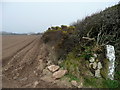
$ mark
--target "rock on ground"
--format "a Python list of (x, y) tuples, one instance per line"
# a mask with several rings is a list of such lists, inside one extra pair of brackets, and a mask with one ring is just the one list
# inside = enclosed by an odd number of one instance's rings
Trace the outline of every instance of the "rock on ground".
[(95, 61), (95, 58), (93, 57), (91, 57), (89, 61), (91, 62), (91, 63)]
[(98, 69), (101, 69), (102, 67), (102, 66), (101, 62), (98, 62)]
[(64, 76), (67, 72), (67, 70), (60, 70), (58, 71), (54, 73), (53, 72), (53, 77), (54, 79), (58, 79)]
[(82, 88), (83, 87), (83, 83), (81, 82), (78, 86), (78, 88)]
[(97, 65), (97, 63), (95, 61), (93, 64), (93, 69), (96, 69)]
[(93, 63), (90, 63), (89, 66), (91, 69), (93, 65)]
[(92, 55), (96, 58), (97, 58), (97, 54)]
[(98, 70), (95, 70), (95, 77), (101, 77), (100, 73), (100, 69), (96, 69)]
[(36, 80), (33, 85), (34, 89), (39, 83), (38, 80), (37, 82)]
[(51, 72), (53, 72), (57, 71), (60, 67), (56, 65), (51, 65), (47, 67)]
[(78, 87), (78, 83), (74, 80), (72, 80), (71, 83), (73, 86)]

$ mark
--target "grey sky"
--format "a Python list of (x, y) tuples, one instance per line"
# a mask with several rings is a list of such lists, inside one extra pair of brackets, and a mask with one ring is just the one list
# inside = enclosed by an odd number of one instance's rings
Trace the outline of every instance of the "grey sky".
[(90, 3), (84, 2), (74, 2), (76, 3), (70, 2), (34, 2), (35, 3), (29, 2), (6, 2), (2, 3), (2, 29), (3, 31), (14, 32), (22, 33), (31, 32), (41, 32), (45, 31), (48, 27), (52, 26), (61, 25), (63, 24), (68, 25), (73, 22), (83, 18), (88, 15), (90, 15), (93, 13), (97, 12), (101, 10), (104, 10), (105, 8), (116, 4), (118, 2), (88, 2)]

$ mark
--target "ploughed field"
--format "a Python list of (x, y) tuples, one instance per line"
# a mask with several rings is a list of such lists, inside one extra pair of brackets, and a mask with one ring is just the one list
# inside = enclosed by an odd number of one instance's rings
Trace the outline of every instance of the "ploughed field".
[(5, 63), (8, 62), (8, 58), (9, 59), (14, 55), (18, 53), (16, 52), (19, 52), (24, 49), (28, 49), (28, 45), (29, 46), (33, 47), (31, 46), (33, 42), (34, 42), (37, 37), (37, 36), (23, 35), (4, 35), (6, 36), (2, 36), (2, 53), (3, 67)]
[(37, 88), (42, 88), (59, 87), (56, 84), (41, 80), (41, 77), (45, 75), (42, 74), (42, 72), (46, 65), (46, 62), (48, 58), (48, 53), (46, 49), (44, 44), (43, 44), (41, 40), (41, 36), (39, 35), (5, 35), (3, 36), (2, 37), (2, 87), (5, 88)]

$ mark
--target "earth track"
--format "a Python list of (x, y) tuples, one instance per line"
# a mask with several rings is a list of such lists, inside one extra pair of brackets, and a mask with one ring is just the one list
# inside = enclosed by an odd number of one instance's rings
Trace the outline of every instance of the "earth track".
[[(47, 82), (48, 81), (44, 81), (40, 79), (42, 75), (42, 70), (46, 67), (46, 63), (48, 58), (48, 54), (49, 54), (44, 44), (42, 43), (41, 38), (40, 36), (39, 36), (34, 39), (29, 41), (30, 42), (25, 45), (23, 45), (23, 47), (18, 49), (15, 54), (14, 52), (11, 58), (4, 59), (3, 57), (3, 65), (4, 63), (2, 71), (3, 73), (2, 80), (3, 88), (27, 88), (25, 87), (33, 88), (35, 87), (34, 84), (37, 80), (40, 83), (36, 86), (39, 88), (53, 88), (53, 87), (57, 88), (58, 86), (56, 84)], [(19, 46), (14, 45), (17, 47)]]

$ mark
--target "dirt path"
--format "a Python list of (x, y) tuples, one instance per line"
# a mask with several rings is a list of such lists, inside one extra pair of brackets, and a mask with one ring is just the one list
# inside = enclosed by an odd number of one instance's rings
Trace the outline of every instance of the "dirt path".
[[(38, 88), (55, 88), (59, 87), (54, 83), (52, 83), (45, 81), (41, 80), (42, 72), (43, 70), (46, 66), (46, 64), (48, 57), (47, 57), (49, 53), (47, 51), (45, 48), (45, 45), (42, 43), (41, 38), (42, 37), (39, 36), (35, 37), (26, 42), (25, 41), (29, 39), (23, 40), (22, 40), (13, 44), (7, 45), (9, 46), (4, 47), (3, 52), (4, 52), (2, 72), (3, 74), (2, 78), (2, 82), (3, 88), (24, 88), (28, 87), (33, 88), (37, 87)], [(12, 51), (11, 51), (12, 53), (5, 57), (5, 52), (9, 52), (10, 54), (10, 49), (11, 50), (15, 48), (17, 48), (14, 52)], [(21, 43), (21, 47), (20, 45)], [(18, 50), (18, 46), (19, 48)]]

